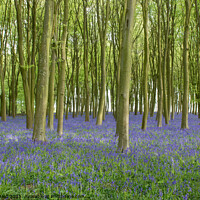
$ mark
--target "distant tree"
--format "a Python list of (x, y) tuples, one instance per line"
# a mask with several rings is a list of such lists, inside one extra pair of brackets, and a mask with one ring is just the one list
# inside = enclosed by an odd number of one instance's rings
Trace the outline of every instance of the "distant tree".
[(117, 150), (122, 153), (127, 150), (128, 152), (129, 146), (129, 93), (130, 85), (131, 63), (131, 57), (132, 37), (132, 33), (134, 21), (136, 2), (136, 0), (127, 0), (126, 16), (125, 19), (123, 27), (122, 52), (121, 54), (120, 85), (119, 105), (118, 110), (119, 108), (119, 114), (117, 118), (117, 123), (116, 127), (118, 128), (119, 137)]

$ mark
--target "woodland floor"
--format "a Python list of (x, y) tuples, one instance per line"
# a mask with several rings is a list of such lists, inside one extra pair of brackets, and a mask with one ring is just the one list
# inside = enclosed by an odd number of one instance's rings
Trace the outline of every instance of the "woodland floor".
[[(163, 128), (156, 128), (156, 113), (153, 118), (148, 118), (148, 127), (146, 131), (141, 130), (142, 115), (136, 115), (130, 114), (130, 154), (116, 154), (117, 140), (114, 136), (116, 123), (112, 115), (108, 114), (102, 126), (95, 126), (96, 120), (91, 118), (89, 122), (84, 122), (84, 116), (73, 119), (70, 115), (68, 120), (64, 121), (64, 133), (62, 138), (57, 138), (56, 131), (52, 131), (46, 130), (47, 139), (47, 143), (33, 143), (31, 139), (32, 135), (32, 130), (25, 130), (25, 116), (17, 116), (14, 120), (10, 117), (7, 118), (7, 122), (0, 121), (0, 198), (21, 199), (31, 198), (40, 199), (58, 199), (59, 196), (65, 199), (132, 199), (138, 200), (153, 199), (185, 199), (196, 200), (200, 199), (200, 121), (196, 115), (189, 114), (189, 130), (181, 130), (181, 114), (175, 116), (174, 120), (170, 121), (170, 125), (165, 125), (163, 120)], [(57, 120), (55, 120), (54, 128), (56, 130), (57, 124)]]

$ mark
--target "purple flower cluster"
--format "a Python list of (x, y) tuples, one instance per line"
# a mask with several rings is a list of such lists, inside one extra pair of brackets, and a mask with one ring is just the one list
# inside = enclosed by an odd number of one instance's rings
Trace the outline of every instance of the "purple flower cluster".
[[(26, 130), (25, 125), (25, 117), (18, 117), (14, 120), (8, 117), (7, 122), (0, 122), (0, 194), (13, 192), (15, 187), (20, 188), (16, 191), (21, 194), (72, 195), (79, 195), (94, 196), (100, 198), (110, 198), (115, 199), (123, 197), (141, 199), (145, 198), (166, 199), (174, 198), (185, 199), (196, 199), (200, 198), (200, 140), (199, 121), (196, 115), (189, 115), (189, 123), (190, 129), (186, 130), (180, 130), (181, 119), (181, 115), (176, 115), (175, 120), (170, 121), (170, 125), (163, 124), (163, 128), (157, 128), (155, 117), (148, 119), (148, 127), (146, 131), (141, 130), (142, 115), (130, 115), (130, 154), (120, 154), (116, 153), (117, 141), (115, 137), (116, 123), (112, 114), (108, 114), (102, 126), (96, 126), (96, 119), (91, 119), (89, 123), (84, 121), (84, 116), (75, 118), (70, 115), (68, 120), (64, 122), (64, 133), (61, 138), (57, 138), (56, 132), (48, 129), (46, 134), (49, 141), (43, 144), (31, 142), (32, 130)], [(56, 131), (57, 120), (55, 120), (54, 126)], [(13, 191), (8, 189), (13, 187)]]

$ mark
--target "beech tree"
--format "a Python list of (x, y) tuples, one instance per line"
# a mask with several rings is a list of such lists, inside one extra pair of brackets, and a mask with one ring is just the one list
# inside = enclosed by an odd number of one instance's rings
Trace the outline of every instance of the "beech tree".
[[(104, 111), (105, 103), (106, 82), (106, 59), (105, 55), (106, 49), (106, 39), (107, 27), (109, 16), (109, 4), (110, 0), (106, 0), (106, 4), (105, 5), (105, 0), (102, 1), (100, 5), (99, 0), (96, 0), (97, 18), (98, 27), (100, 39), (101, 49), (101, 82), (100, 97), (98, 111), (97, 119), (96, 123), (97, 125), (101, 125), (102, 123)], [(100, 10), (102, 15), (100, 17)], [(101, 7), (101, 11), (100, 9), (99, 7)]]
[(136, 4), (136, 0), (127, 0), (126, 16), (125, 19), (123, 27), (122, 47), (120, 71), (120, 80), (119, 109), (119, 114), (117, 118), (117, 123), (116, 127), (118, 128), (119, 137), (117, 150), (122, 153), (127, 150), (128, 152), (129, 146), (129, 95), (130, 85), (131, 63), (131, 53), (132, 37), (132, 33), (134, 21), (135, 9)]
[(63, 119), (64, 107), (65, 85), (66, 61), (66, 48), (67, 30), (68, 10), (68, 0), (64, 0), (64, 12), (63, 27), (63, 31), (61, 39), (61, 59), (62, 59), (61, 63), (61, 67), (59, 77), (59, 92), (58, 90), (59, 96), (59, 103), (58, 120), (58, 124), (57, 131), (59, 136), (62, 136), (63, 132)]
[(26, 111), (26, 116), (27, 118), (26, 123), (26, 127), (29, 129), (33, 127), (33, 117), (31, 105), (30, 91), (30, 87), (28, 83), (28, 78), (27, 69), (25, 63), (24, 57), (23, 38), (23, 30), (22, 7), (22, 0), (15, 0), (15, 4), (17, 15), (17, 21), (18, 39), (18, 47), (19, 57), (20, 69), (22, 77), (24, 92), (25, 101)]
[(36, 102), (35, 119), (34, 124), (33, 135), (32, 139), (35, 141), (46, 141), (46, 137), (45, 133), (46, 129), (46, 115), (47, 107), (48, 91), (48, 87), (49, 65), (49, 51), (50, 45), (51, 35), (53, 20), (54, 4), (54, 0), (46, 0), (45, 3), (45, 12), (43, 26), (43, 32), (41, 41), (39, 58), (38, 69), (38, 74), (36, 90)]
[(144, 36), (144, 64), (143, 77), (143, 81), (144, 103), (144, 111), (142, 123), (142, 129), (145, 130), (146, 130), (147, 125), (148, 111), (149, 107), (148, 100), (148, 88), (147, 84), (148, 78), (149, 58), (149, 50), (148, 33), (148, 0), (143, 0), (142, 4), (143, 14), (143, 18)]
[(158, 127), (162, 127), (162, 120), (163, 104), (163, 81), (162, 77), (161, 60), (161, 28), (160, 13), (161, 9), (160, 0), (157, 0), (158, 16), (158, 74), (159, 78), (158, 91), (158, 104), (157, 121), (158, 121), (157, 124)]
[(185, 25), (184, 37), (183, 50), (183, 56), (184, 74), (184, 89), (183, 102), (182, 119), (181, 128), (183, 129), (187, 129), (189, 128), (188, 123), (188, 109), (189, 91), (189, 77), (188, 56), (189, 48), (188, 44), (189, 34), (190, 14), (191, 10), (191, 1), (189, 0), (185, 0), (185, 8), (186, 12)]

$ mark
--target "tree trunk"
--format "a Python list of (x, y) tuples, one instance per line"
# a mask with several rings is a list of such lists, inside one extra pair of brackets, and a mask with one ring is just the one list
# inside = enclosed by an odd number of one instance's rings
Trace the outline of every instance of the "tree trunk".
[(161, 30), (160, 13), (161, 9), (160, 0), (157, 0), (158, 14), (158, 73), (159, 77), (158, 92), (158, 105), (157, 122), (158, 120), (157, 125), (158, 127), (162, 127), (162, 119), (163, 103), (163, 81), (162, 77), (161, 60)]
[(63, 132), (63, 121), (64, 105), (65, 87), (65, 76), (66, 70), (65, 72), (66, 66), (66, 48), (67, 30), (68, 11), (68, 0), (64, 0), (64, 12), (63, 27), (63, 31), (61, 41), (61, 59), (62, 57), (61, 66), (59, 80), (59, 106), (58, 119), (58, 123), (57, 132), (59, 136), (62, 136)]
[(49, 69), (49, 54), (51, 35), (53, 18), (54, 2), (53, 0), (46, 0), (45, 3), (45, 11), (43, 27), (43, 32), (41, 42), (39, 58), (38, 69), (37, 89), (36, 92), (36, 103), (35, 120), (34, 124), (33, 137), (32, 136), (33, 141), (46, 141), (46, 137), (45, 133), (46, 129), (46, 113), (47, 109), (48, 91)]
[[(167, 60), (168, 48), (169, 44), (168, 46), (169, 37), (168, 39), (169, 33), (169, 10), (168, 6), (167, 7), (167, 26), (165, 32), (165, 47), (164, 51), (163, 68), (163, 73), (162, 71), (163, 75), (163, 103), (164, 109), (165, 123), (168, 124), (169, 124), (168, 106), (167, 92), (166, 81), (166, 74)], [(167, 5), (170, 3), (169, 2), (169, 0), (167, 0)], [(164, 11), (163, 13), (163, 22), (164, 20)]]
[[(104, 111), (105, 101), (106, 83), (106, 67), (105, 63), (106, 57), (105, 58), (106, 42), (106, 37), (107, 27), (109, 16), (109, 0), (106, 1), (106, 15), (104, 12), (104, 5), (102, 6), (101, 10), (102, 14), (105, 14), (105, 16), (101, 16), (102, 18), (101, 22), (100, 20), (99, 9), (99, 2), (100, 1), (96, 0), (97, 8), (97, 18), (99, 31), (101, 47), (101, 83), (100, 98), (98, 112), (96, 124), (98, 125), (102, 125), (102, 121), (104, 117)], [(104, 0), (103, 3), (104, 4)], [(105, 17), (105, 19), (103, 18)]]
[(36, 34), (37, 36), (36, 31), (36, 8), (37, 8), (36, 4), (36, 0), (33, 0), (32, 13), (32, 51), (31, 66), (32, 64), (31, 71), (31, 99), (32, 113), (32, 117), (34, 120), (34, 113), (35, 97), (35, 70), (36, 72), (35, 67), (36, 69), (35, 62), (36, 46)]
[(175, 42), (174, 34), (175, 24), (175, 19), (176, 7), (176, 3), (174, 6), (172, 18), (172, 28), (171, 33), (172, 31), (171, 35), (172, 33), (171, 48), (171, 63), (172, 67), (171, 80), (171, 98), (172, 110), (171, 117), (172, 121), (174, 119), (175, 109), (174, 94), (174, 56), (175, 50), (174, 52)]
[(15, 1), (15, 5), (17, 14), (17, 19), (18, 37), (18, 45), (19, 59), (20, 69), (21, 71), (23, 84), (25, 101), (26, 111), (26, 126), (29, 130), (30, 129), (33, 127), (33, 120), (31, 104), (30, 91), (30, 90), (27, 79), (27, 69), (25, 68), (25, 64), (23, 52), (23, 34), (22, 17), (21, 4), (22, 4), (21, 0), (17, 1), (17, 0)]
[(191, 4), (190, 0), (185, 0), (186, 15), (185, 24), (184, 38), (183, 49), (183, 56), (184, 74), (184, 87), (183, 102), (182, 115), (182, 119), (181, 128), (183, 129), (187, 129), (189, 128), (188, 123), (188, 110), (189, 86), (189, 75), (188, 58), (188, 53), (189, 49), (188, 47), (189, 33), (190, 15), (191, 8)]
[(53, 40), (52, 49), (52, 53), (51, 58), (52, 56), (52, 61), (50, 70), (49, 83), (49, 88), (48, 101), (49, 105), (48, 116), (48, 126), (52, 131), (54, 128), (54, 123), (53, 125), (54, 119), (54, 94), (55, 76), (56, 58), (57, 57), (56, 55), (57, 49), (56, 51), (57, 45), (57, 15), (58, 5), (55, 5), (54, 10), (53, 28)]
[(131, 57), (132, 35), (133, 25), (134, 19), (136, 3), (136, 0), (127, 0), (127, 5), (125, 21), (123, 30), (122, 51), (121, 57), (120, 82), (119, 109), (119, 114), (117, 117), (117, 123), (116, 128), (119, 130), (115, 131), (119, 134), (118, 146), (116, 150), (123, 153), (125, 151), (129, 151), (129, 93), (130, 85), (131, 63)]
[(87, 10), (86, 12), (87, 4), (87, 0), (85, 1), (83, 1), (83, 5), (84, 13), (83, 11), (84, 18), (83, 25), (84, 29), (83, 34), (84, 50), (84, 64), (85, 86), (86, 91), (85, 92), (85, 122), (90, 121), (89, 116), (89, 112), (90, 96), (89, 86), (88, 75), (88, 36), (87, 19)]
[[(200, 17), (198, 7), (197, 0), (195, 0), (196, 15), (197, 27), (197, 34), (198, 40), (196, 41), (199, 41), (195, 44), (197, 44), (197, 64), (198, 70), (199, 68), (199, 66), (200, 62), (199, 64), (200, 54), (200, 47), (199, 49), (200, 45)], [(197, 94), (198, 106), (198, 117), (200, 120), (200, 71), (199, 69), (198, 71), (198, 84), (197, 86), (198, 90)]]
[(15, 49), (14, 51), (15, 40), (14, 43), (13, 42), (11, 53), (12, 51), (12, 78), (11, 85), (12, 93), (11, 91), (12, 99), (12, 117), (15, 118), (16, 114), (16, 109), (15, 111), (16, 103), (15, 88), (16, 81), (16, 77), (15, 73), (16, 69), (15, 56)]
[(143, 6), (142, 4), (143, 14), (143, 18), (144, 36), (144, 65), (143, 76), (143, 80), (144, 102), (144, 110), (142, 122), (142, 130), (146, 130), (147, 125), (148, 111), (148, 83), (147, 85), (148, 78), (149, 60), (149, 50), (148, 33), (148, 0), (143, 0)]

